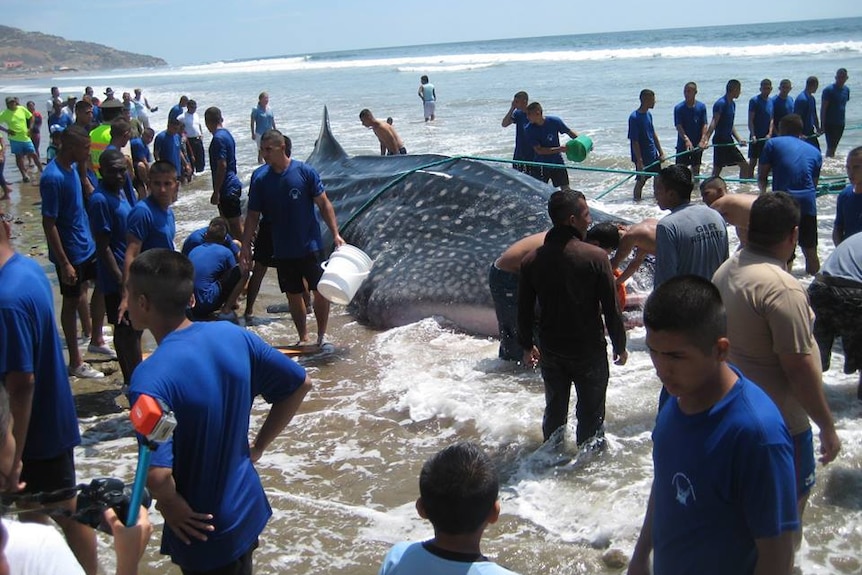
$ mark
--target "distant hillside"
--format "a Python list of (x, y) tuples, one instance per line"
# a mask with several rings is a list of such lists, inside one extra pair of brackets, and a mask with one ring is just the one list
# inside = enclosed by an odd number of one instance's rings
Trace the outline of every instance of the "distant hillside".
[(121, 51), (102, 45), (89, 42), (70, 41), (61, 37), (34, 32), (28, 32), (15, 28), (0, 25), (0, 73), (18, 73), (32, 71), (111, 69), (128, 68), (153, 67), (168, 65), (163, 59), (150, 56)]

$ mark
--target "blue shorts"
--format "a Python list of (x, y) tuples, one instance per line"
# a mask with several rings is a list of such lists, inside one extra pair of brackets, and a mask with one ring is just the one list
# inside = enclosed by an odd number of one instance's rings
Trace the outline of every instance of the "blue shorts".
[(794, 466), (796, 474), (797, 496), (797, 500), (807, 495), (815, 484), (816, 476), (815, 472), (816, 468), (816, 464), (814, 456), (813, 439), (812, 429), (809, 429), (792, 437), (794, 448)]
[(15, 156), (20, 155), (35, 154), (35, 148), (32, 141), (28, 140), (23, 142), (14, 140), (10, 140), (11, 151)]

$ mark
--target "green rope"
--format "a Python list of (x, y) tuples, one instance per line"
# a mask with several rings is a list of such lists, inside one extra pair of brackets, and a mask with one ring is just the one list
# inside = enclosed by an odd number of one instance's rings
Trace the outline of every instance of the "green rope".
[[(521, 160), (515, 161), (507, 159), (467, 155), (458, 155), (440, 159), (397, 174), (395, 178), (373, 195), (365, 202), (340, 227), (343, 232), (354, 220), (366, 211), (379, 199), (381, 195), (407, 177), (415, 172), (440, 165), (458, 161), (462, 159), (496, 163), (519, 164), (541, 167), (560, 168), (561, 164)], [(642, 171), (564, 164), (561, 166), (569, 170), (575, 170), (626, 175), (626, 177), (597, 196), (596, 200), (601, 199), (636, 176), (655, 176), (654, 172), (644, 170)], [(820, 179), (831, 181), (817, 186), (817, 196), (840, 193), (846, 186), (848, 180), (846, 176), (825, 176)], [(695, 147), (691, 150), (681, 152), (665, 157), (663, 161), (668, 161), (697, 150), (705, 150), (706, 148)], [(758, 184), (758, 179), (722, 178), (727, 182)], [(718, 147), (737, 146), (738, 143), (717, 143), (707, 147)], [(651, 168), (663, 160), (657, 160), (644, 167)], [(845, 130), (862, 129), (862, 125), (844, 128)], [(705, 179), (711, 176), (699, 175), (694, 179)], [(765, 140), (769, 138), (761, 138), (755, 141)]]
[(342, 232), (359, 216), (363, 213), (373, 204), (374, 204), (381, 195), (408, 176), (418, 171), (428, 168), (443, 164), (460, 160), (463, 156), (454, 156), (441, 159), (398, 174), (394, 179), (381, 189), (370, 197), (366, 202), (361, 205), (357, 211), (345, 220), (344, 224), (339, 226)]

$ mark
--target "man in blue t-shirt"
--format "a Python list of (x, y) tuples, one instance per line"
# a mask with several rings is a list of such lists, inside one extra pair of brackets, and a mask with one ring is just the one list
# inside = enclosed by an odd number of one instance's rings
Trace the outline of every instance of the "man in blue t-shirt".
[[(664, 154), (653, 124), (652, 116), (649, 110), (655, 106), (655, 93), (648, 89), (643, 89), (639, 94), (640, 105), (638, 109), (631, 113), (628, 120), (628, 137), (631, 149), (631, 158), (638, 172), (658, 173), (661, 169), (661, 163), (664, 159)], [(640, 201), (642, 197), (642, 190), (647, 180), (651, 176), (638, 175), (633, 191), (634, 201)]]
[[(129, 314), (134, 328), (150, 330), (158, 345), (152, 356), (140, 364), (133, 375), (129, 396), (132, 403), (144, 394), (160, 402), (175, 415), (178, 424), (171, 437), (153, 453), (146, 483), (165, 520), (161, 549), (186, 575), (252, 573), (252, 554), (272, 512), (254, 465), (288, 424), (312, 385), (303, 368), (252, 333), (226, 321), (191, 323), (184, 313), (193, 293), (194, 268), (188, 258), (172, 250), (154, 249), (141, 254), (131, 266), (128, 282)], [(249, 420), (253, 401), (259, 394), (272, 406), (255, 438), (249, 438)]]
[(792, 82), (788, 79), (782, 79), (779, 84), (779, 93), (772, 97), (773, 113), (773, 134), (777, 134), (778, 130), (778, 126), (782, 118), (786, 115), (794, 112), (794, 98), (789, 95), (792, 88)]
[[(59, 512), (51, 515), (61, 527), (77, 558), (88, 574), (95, 575), (97, 568), (96, 537), (92, 529), (74, 520), (67, 514), (76, 511), (74, 447), (81, 443), (74, 402), (66, 370), (61, 343), (54, 316), (54, 296), (46, 275), (36, 261), (16, 253), (11, 242), (11, 226), (0, 208), (0, 384), (7, 390), (14, 423), (12, 430), (18, 448), (12, 448), (14, 464), (4, 482), (13, 492), (23, 489), (28, 493), (48, 493), (48, 499), (39, 501), (40, 505)], [(48, 522), (48, 515), (37, 512), (38, 521)]]
[(117, 357), (123, 376), (124, 384), (130, 384), (132, 371), (141, 361), (141, 333), (132, 329), (127, 320), (122, 322), (118, 314), (121, 300), (124, 263), (127, 245), (128, 219), (132, 209), (123, 191), (128, 169), (126, 158), (118, 150), (108, 149), (100, 156), (102, 179), (90, 199), (88, 206), (88, 212), (96, 244), (97, 266), (97, 284), (104, 296), (106, 315), (109, 323), (114, 326), (114, 341)]
[(813, 76), (809, 76), (806, 81), (805, 89), (795, 99), (793, 112), (801, 117), (803, 124), (803, 134), (805, 141), (820, 150), (820, 146), (818, 137), (822, 133), (820, 123), (818, 117), (815, 94), (819, 86), (819, 81), (817, 77)]
[(220, 319), (235, 319), (236, 315), (233, 310), (240, 292), (244, 285), (242, 272), (233, 251), (225, 246), (228, 224), (224, 218), (218, 217), (211, 220), (204, 237), (204, 242), (190, 250), (188, 256), (195, 268), (194, 287), (195, 303), (191, 311), (193, 319), (203, 319), (220, 309)]
[(644, 308), (646, 343), (658, 377), (670, 397), (659, 410), (653, 434), (654, 479), (643, 525), (629, 565), (629, 573), (649, 573), (650, 551), (653, 555), (653, 573), (695, 573), (702, 575), (789, 573), (793, 563), (793, 532), (800, 526), (797, 516), (793, 445), (780, 413), (766, 394), (725, 361), (730, 345), (726, 335), (726, 315), (719, 292), (707, 279), (691, 276), (675, 277), (654, 289)]
[(704, 139), (706, 142), (713, 135), (714, 162), (712, 174), (713, 177), (719, 176), (723, 167), (734, 165), (739, 166), (741, 179), (751, 177), (748, 164), (736, 145), (745, 146), (746, 142), (740, 138), (734, 126), (736, 106), (735, 101), (741, 94), (741, 84), (737, 79), (732, 79), (727, 82), (725, 95), (718, 99), (713, 106), (713, 116)]
[[(63, 132), (60, 151), (54, 161), (47, 165), (40, 181), (42, 222), (49, 249), (49, 258), (56, 268), (62, 298), (61, 313), (61, 324), (69, 353), (69, 373), (75, 377), (94, 378), (104, 377), (103, 373), (96, 370), (83, 361), (78, 345), (76, 317), (79, 306), (87, 306), (88, 290), (86, 283), (96, 279), (95, 245), (92, 235), (88, 216), (84, 206), (83, 192), (78, 170), (78, 165), (87, 161), (90, 151), (90, 138), (84, 129), (78, 126), (70, 126)], [(98, 346), (97, 334), (93, 333), (91, 343)]]
[(533, 167), (518, 161), (533, 161), (535, 156), (532, 147), (527, 143), (526, 128), (530, 123), (526, 114), (526, 109), (529, 103), (528, 93), (524, 91), (519, 91), (514, 96), (510, 108), (502, 120), (501, 125), (505, 128), (513, 124), (516, 128), (515, 147), (513, 155), (513, 167), (517, 170), (532, 176)]
[(823, 89), (821, 98), (820, 124), (825, 134), (827, 145), (826, 157), (833, 157), (844, 131), (846, 111), (846, 105), (850, 98), (849, 88), (845, 85), (848, 78), (847, 68), (839, 68), (836, 73), (835, 82)]
[(552, 116), (544, 116), (541, 104), (537, 102), (531, 102), (526, 109), (526, 114), (530, 124), (524, 128), (527, 144), (532, 148), (535, 155), (534, 161), (560, 165), (559, 167), (537, 166), (532, 175), (541, 181), (546, 182), (550, 181), (554, 187), (561, 189), (569, 189), (569, 179), (561, 153), (565, 153), (566, 147), (560, 145), (559, 134), (567, 134), (571, 138), (577, 138), (577, 133), (567, 127), (560, 117)]
[(700, 174), (703, 150), (707, 144), (706, 134), (708, 126), (706, 105), (696, 99), (697, 87), (696, 82), (687, 82), (684, 87), (684, 100), (674, 107), (674, 124), (678, 134), (675, 163), (682, 165), (689, 166), (695, 178)]
[(181, 132), (183, 124), (180, 120), (170, 120), (166, 131), (160, 133), (155, 137), (154, 146), (154, 155), (155, 159), (169, 162), (174, 166), (178, 179), (181, 180), (187, 175), (191, 175), (192, 169), (190, 164), (187, 159), (183, 147)]
[(240, 202), (242, 186), (237, 174), (236, 151), (236, 145), (231, 133), (222, 126), (223, 120), (221, 110), (216, 107), (210, 107), (205, 112), (205, 125), (212, 135), (212, 139), (209, 148), (209, 158), (213, 181), (213, 192), (210, 200), (211, 204), (218, 206), (219, 214), (228, 221), (231, 234), (235, 237), (242, 237), (241, 208)]
[(761, 154), (758, 172), (758, 181), (761, 191), (766, 191), (770, 173), (772, 173), (772, 191), (787, 191), (799, 202), (802, 216), (799, 225), (798, 244), (802, 249), (806, 262), (806, 273), (813, 275), (820, 269), (818, 250), (816, 192), (822, 165), (822, 156), (818, 148), (805, 144), (803, 137), (803, 120), (795, 113), (784, 117), (779, 126), (780, 136), (770, 139)]
[(154, 136), (154, 131), (150, 128), (145, 128), (140, 138), (133, 138), (129, 142), (133, 167), (133, 181), (134, 187), (138, 190), (142, 197), (147, 196), (147, 186), (149, 165), (154, 161), (148, 145), (153, 142)]
[(175, 120), (184, 112), (187, 105), (189, 99), (186, 95), (182, 95), (177, 103), (169, 109), (168, 116), (168, 122)]
[(856, 147), (847, 155), (846, 166), (849, 183), (838, 196), (836, 212), (832, 235), (833, 242), (837, 246), (848, 237), (862, 231), (862, 147)]
[[(193, 231), (189, 235), (184, 241), (180, 250), (182, 254), (188, 256), (192, 250), (204, 243), (206, 234), (212, 224), (217, 221), (225, 220), (219, 216), (210, 220), (208, 225)], [(239, 261), (240, 253), (239, 241), (234, 239), (229, 232), (225, 237), (222, 245), (230, 250), (234, 254), (236, 261)]]
[(255, 171), (251, 181), (247, 214), (242, 243), (241, 260), (246, 270), (252, 267), (251, 247), (262, 215), (271, 225), (273, 256), (276, 263), (281, 291), (287, 295), (291, 315), (297, 330), (300, 344), (309, 342), (306, 318), (306, 305), (302, 294), (308, 289), (315, 292), (313, 306), (318, 329), (317, 344), (323, 344), (329, 313), (330, 303), (317, 292), (317, 285), (323, 272), (320, 262), (323, 245), (315, 205), (331, 233), (336, 248), (346, 243), (340, 236), (334, 209), (326, 194), (318, 173), (311, 166), (290, 157), (292, 141), (276, 130), (270, 130), (261, 137), (261, 148), (266, 164)]
[(774, 108), (773, 103), (769, 96), (772, 90), (771, 80), (763, 79), (760, 84), (760, 92), (749, 100), (748, 113), (749, 141), (749, 173), (753, 174), (766, 141), (773, 135), (773, 120)]

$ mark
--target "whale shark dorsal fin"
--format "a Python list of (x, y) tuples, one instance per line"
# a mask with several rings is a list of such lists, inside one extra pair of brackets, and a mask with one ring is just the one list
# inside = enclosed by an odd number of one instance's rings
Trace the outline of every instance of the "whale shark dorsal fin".
[(328, 109), (324, 106), (321, 128), (313, 150), (307, 161), (313, 165), (321, 161), (336, 161), (346, 159), (348, 155), (332, 134), (329, 118)]

